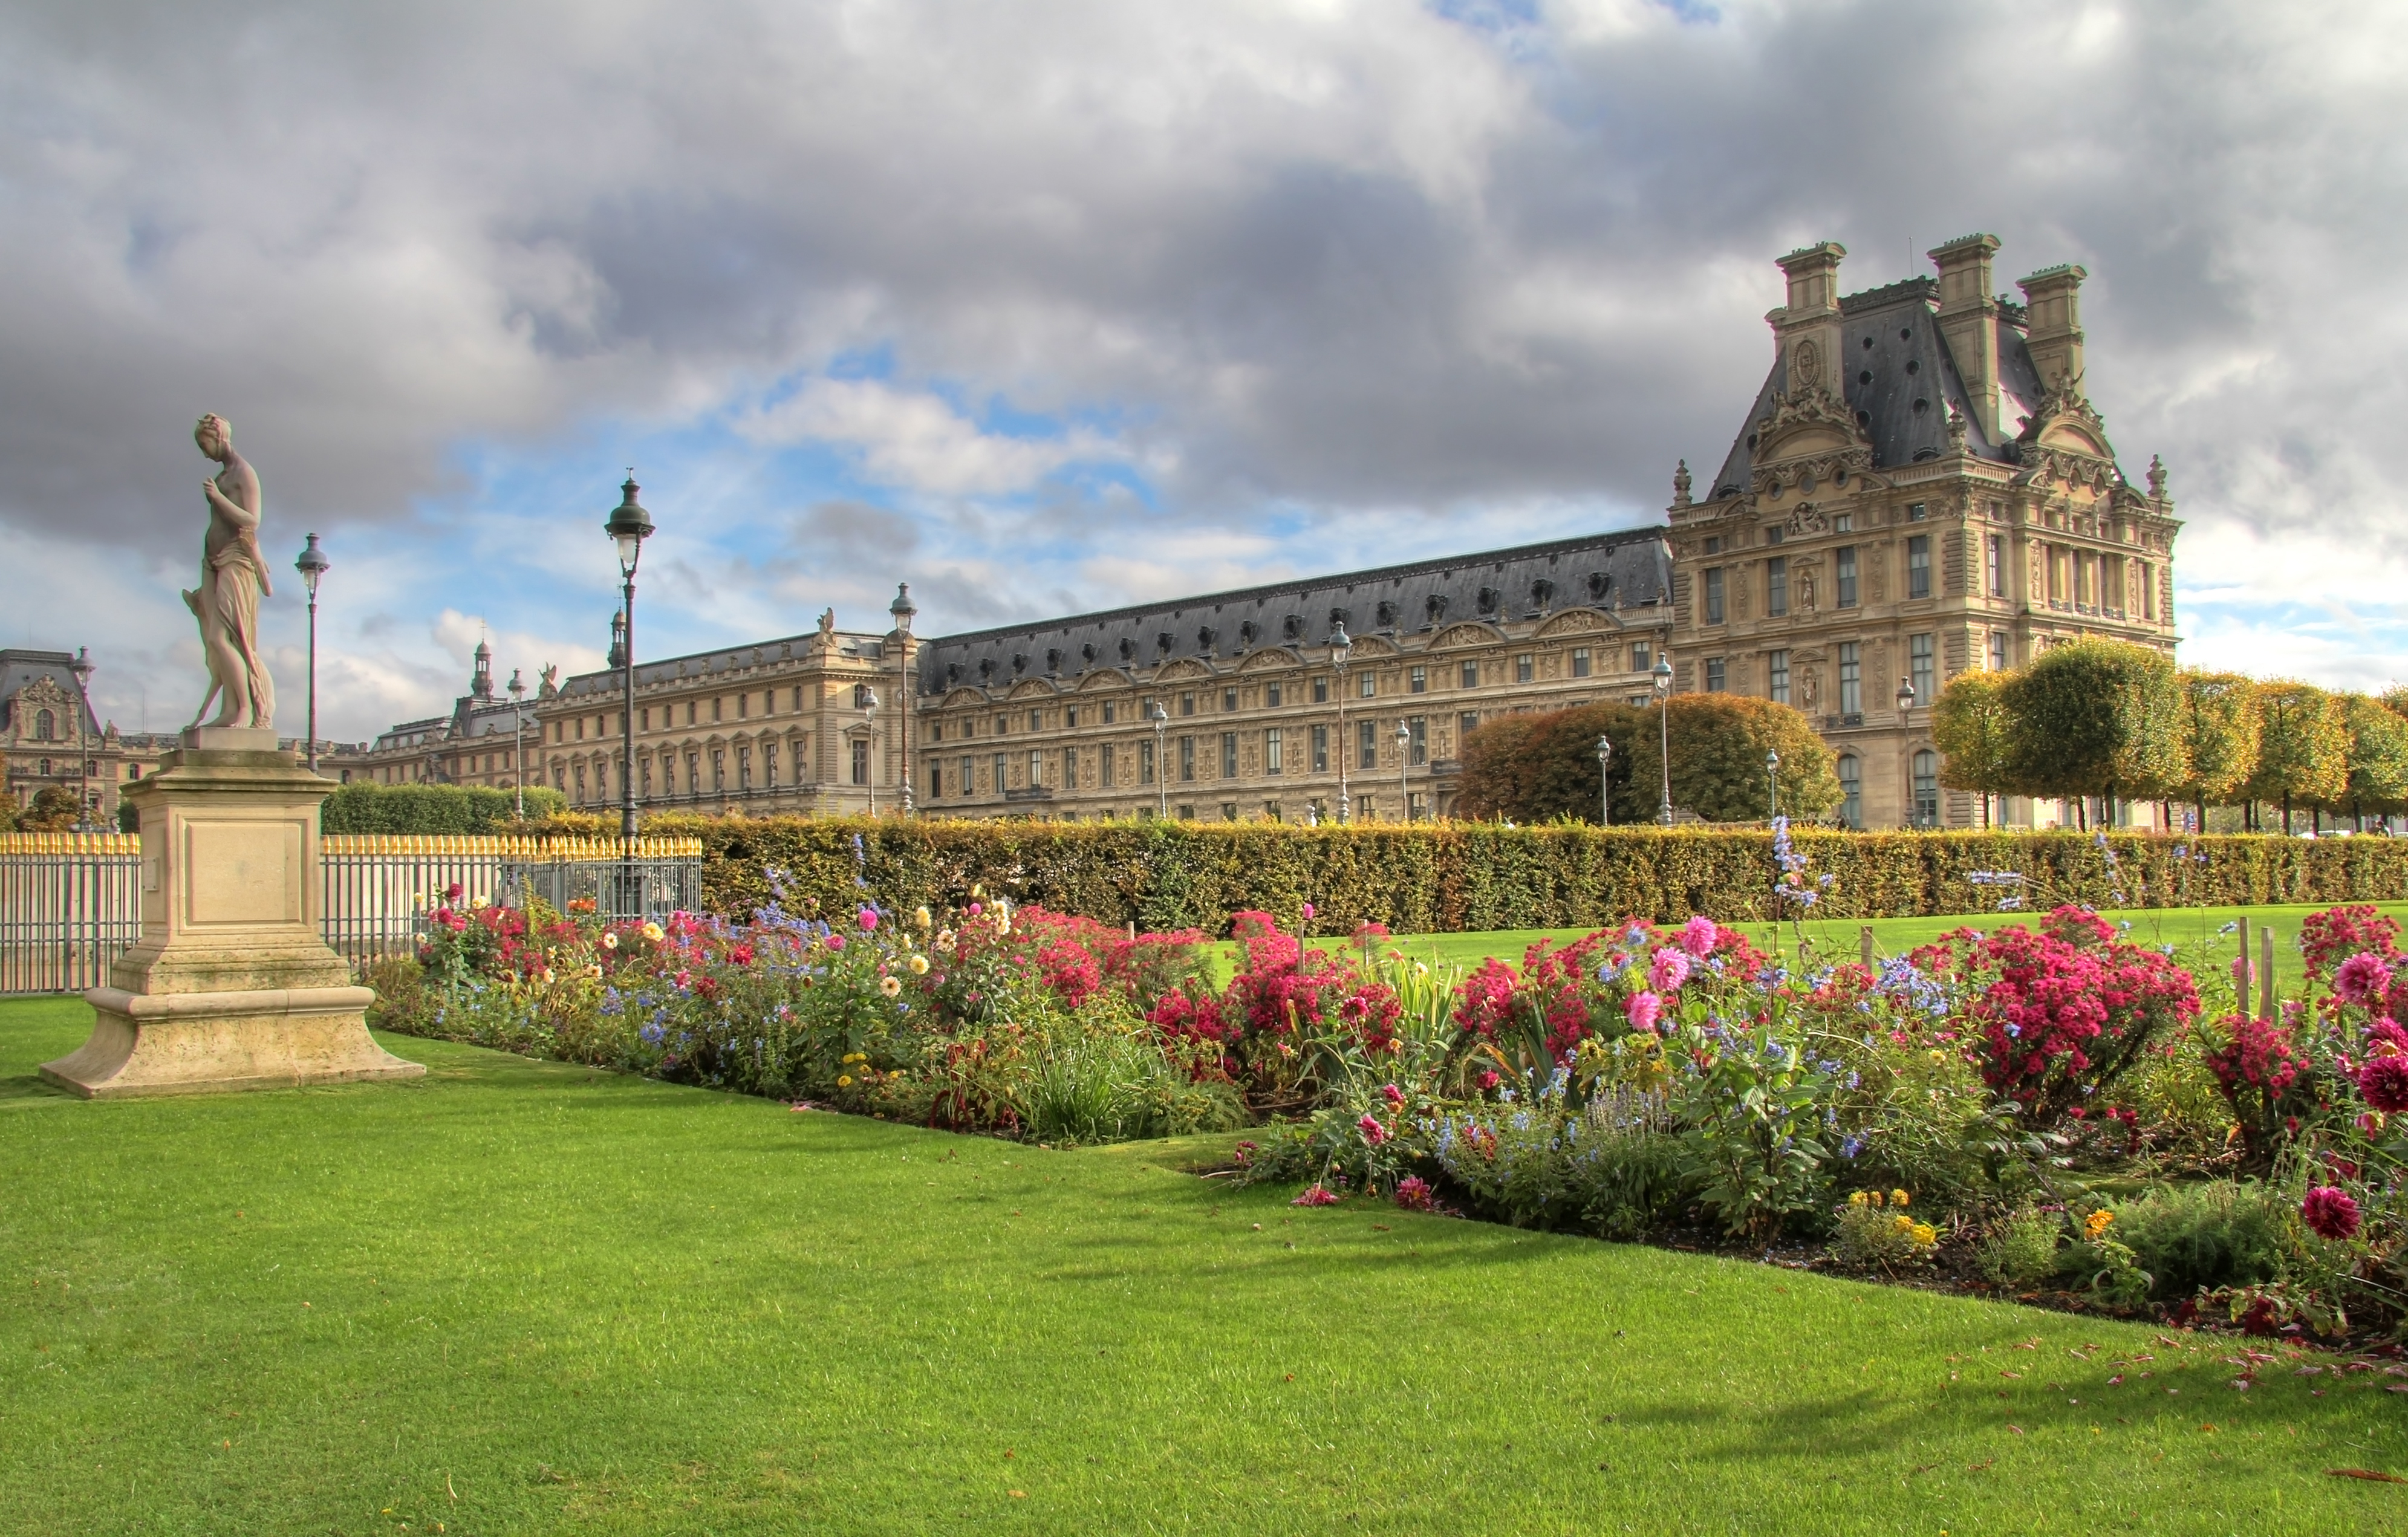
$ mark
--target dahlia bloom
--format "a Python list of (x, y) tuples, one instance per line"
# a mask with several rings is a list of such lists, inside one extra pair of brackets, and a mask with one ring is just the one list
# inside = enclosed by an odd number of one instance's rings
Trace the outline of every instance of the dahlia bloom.
[(2408, 1112), (2408, 1057), (2396, 1054), (2386, 1054), (2371, 1058), (2360, 1067), (2356, 1081), (2360, 1096), (2372, 1109), (2388, 1114)]
[(1651, 989), (1658, 993), (1677, 991), (1691, 972), (1689, 957), (1682, 949), (1667, 948), (1657, 953), (1650, 969), (1649, 980)]
[(1678, 935), (1678, 944), (1690, 955), (1702, 960), (1711, 955), (1718, 940), (1719, 931), (1714, 920), (1703, 913), (1692, 915)]
[(1626, 1014), (1627, 1021), (1635, 1030), (1652, 1033), (1656, 1030), (1662, 1008), (1662, 999), (1654, 992), (1641, 991), (1632, 995), (1626, 1003)]
[(2338, 1186), (2321, 1185), (2310, 1188), (2302, 1201), (2301, 1215), (2307, 1226), (2320, 1236), (2335, 1242), (2349, 1240), (2360, 1230), (2361, 1211), (2353, 1198)]
[(2379, 956), (2370, 952), (2361, 952), (2342, 962), (2335, 978), (2334, 992), (2343, 1003), (2361, 1007), (2374, 1007), (2380, 1003), (2391, 981), (2391, 968)]
[(1291, 1205), (1312, 1207), (1325, 1206), (1337, 1203), (1340, 1198), (1317, 1181), (1291, 1201)]

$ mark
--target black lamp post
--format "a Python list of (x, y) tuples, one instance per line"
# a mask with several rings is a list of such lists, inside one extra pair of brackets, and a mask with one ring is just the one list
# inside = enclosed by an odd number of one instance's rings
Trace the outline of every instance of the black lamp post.
[[(630, 471), (623, 486), (623, 502), (613, 510), (603, 527), (613, 542), (623, 577), (623, 609), (617, 628), (623, 675), (622, 834), (625, 857), (632, 860), (638, 826), (633, 767), (633, 730), (636, 682), (632, 621), (637, 572), (643, 542), (655, 529), (649, 513), (638, 501), (638, 487)], [(632, 864), (626, 872), (632, 880)]]
[(1160, 700), (1156, 699), (1152, 705), (1149, 715), (1156, 739), (1155, 746), (1154, 773), (1158, 793), (1158, 820), (1168, 820), (1167, 783), (1168, 766), (1165, 754), (1165, 733), (1168, 717)]
[(1667, 654), (1660, 651), (1651, 673), (1659, 706), (1659, 736), (1662, 774), (1662, 789), (1657, 821), (1664, 826), (1671, 826), (1674, 819), (1669, 782), (1669, 702), (1673, 682), (1673, 669)]
[(1339, 822), (1342, 826), (1351, 821), (1351, 806), (1347, 778), (1347, 759), (1350, 749), (1345, 738), (1345, 684), (1348, 660), (1351, 654), (1351, 640), (1341, 621), (1329, 639), (1330, 655), (1338, 685), (1338, 706)]
[(79, 790), (77, 826), (79, 830), (97, 830), (92, 814), (90, 779), (92, 761), (90, 754), (89, 724), (92, 713), (89, 697), (89, 680), (94, 669), (88, 656), (88, 648), (79, 647), (77, 654), (69, 666), (79, 688), (78, 729)]
[[(1916, 694), (1911, 676), (1901, 678), (1895, 698), (1901, 727), (1910, 725), (1912, 710), (1916, 702)], [(1918, 827), (1924, 826), (1920, 806), (1914, 801), (1914, 786), (1910, 779), (1910, 825)]]
[(1769, 794), (1769, 820), (1777, 820), (1779, 816), (1778, 808), (1778, 791), (1777, 771), (1781, 762), (1776, 750), (1769, 749), (1766, 756)]
[(911, 687), (910, 664), (912, 647), (910, 626), (917, 610), (909, 596), (908, 583), (898, 583), (898, 592), (889, 607), (898, 642), (897, 717), (899, 737), (898, 755), (901, 776), (902, 812), (909, 817), (915, 810), (910, 765), (911, 748), (910, 733), (910, 711), (917, 692)]
[(320, 582), (325, 572), (331, 568), (331, 562), (319, 547), (319, 535), (308, 533), (305, 544), (294, 564), (304, 582), (308, 599), (307, 768), (313, 773), (317, 770), (317, 745), (315, 682), (315, 624)]
[(1398, 754), (1400, 794), (1399, 809), (1401, 820), (1409, 825), (1412, 821), (1409, 784), (1407, 776), (1411, 733), (1407, 724), (1400, 718), (1395, 734)]
[(1612, 749), (1610, 739), (1601, 735), (1598, 740), (1596, 753), (1600, 771), (1600, 826), (1610, 826), (1611, 823), (1609, 766)]
[(867, 728), (868, 733), (867, 775), (868, 814), (874, 818), (877, 813), (875, 790), (877, 770), (881, 754), (876, 723), (880, 700), (874, 685), (864, 685), (862, 692), (862, 702), (867, 713)]
[(524, 819), (523, 789), (524, 785), (523, 736), (525, 715), (523, 703), (525, 687), (519, 669), (514, 668), (506, 689), (513, 700), (514, 723), (514, 765), (516, 771), (516, 818), (522, 823)]

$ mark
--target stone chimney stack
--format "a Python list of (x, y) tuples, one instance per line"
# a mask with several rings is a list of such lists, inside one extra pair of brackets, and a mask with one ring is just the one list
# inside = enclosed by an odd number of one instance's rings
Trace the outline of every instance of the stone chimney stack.
[(2028, 347), (2043, 386), (2054, 391), (2070, 381), (2079, 382), (2084, 369), (2084, 334), (2080, 327), (2078, 292), (2087, 271), (2078, 265), (2065, 265), (2039, 271), (2017, 282), (2028, 307)]
[(1976, 234), (1956, 238), (1927, 253), (1937, 266), (1940, 288), (1938, 324), (1972, 404), (1972, 412), (1985, 438), (1996, 442), (2000, 436), (1999, 408), (1998, 304), (1992, 294), (1992, 257), (2001, 243), (1993, 235)]
[(1827, 241), (1791, 252), (1778, 261), (1786, 280), (1786, 304), (1767, 315), (1786, 366), (1784, 393), (1795, 395), (1816, 385), (1835, 395), (1840, 393), (1841, 311), (1839, 307), (1838, 270), (1846, 250), (1836, 242)]

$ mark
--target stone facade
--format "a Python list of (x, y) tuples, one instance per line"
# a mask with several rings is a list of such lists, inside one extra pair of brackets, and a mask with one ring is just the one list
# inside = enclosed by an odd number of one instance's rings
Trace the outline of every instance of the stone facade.
[(118, 824), (121, 788), (156, 770), (164, 754), (177, 745), (172, 734), (122, 733), (113, 723), (102, 723), (92, 711), (75, 675), (79, 657), (64, 651), (0, 648), (0, 758), (5, 758), (7, 792), (22, 812), (44, 788), (57, 786), (83, 797), (92, 824), (113, 829)]
[[(1837, 278), (1843, 249), (1827, 242), (1783, 257), (1787, 302), (1769, 315), (1776, 347), (1772, 368), (1706, 496), (1695, 501), (1684, 464), (1669, 514), (1676, 565), (1673, 648), (1679, 689), (1726, 689), (1785, 701), (1803, 711), (1838, 754), (1849, 820), (1862, 826), (1977, 825), (1986, 812), (1976, 796), (1942, 790), (1928, 723), (1937, 690), (1959, 670), (2020, 667), (2051, 643), (2092, 635), (2174, 649), (2172, 505), (2155, 460), (2143, 490), (2123, 476), (2099, 414), (2085, 396), (2080, 266), (2053, 267), (2022, 280), (2023, 304), (1992, 294), (1993, 237), (1976, 234), (1930, 251), (1938, 275), (1842, 297)], [(2055, 804), (2014, 801), (2003, 809), (2009, 821), (2051, 826), (2062, 813)]]
[[(518, 696), (498, 697), (493, 682), (491, 648), (481, 639), (475, 651), (469, 691), (457, 698), (451, 713), (397, 724), (369, 743), (321, 754), (321, 771), (344, 783), (450, 784), (510, 789), (518, 785), (520, 741), (524, 740), (531, 786), (543, 783), (538, 754), (538, 705), (553, 691), (548, 674), (538, 701), (525, 705)], [(514, 674), (511, 686), (523, 690)]]

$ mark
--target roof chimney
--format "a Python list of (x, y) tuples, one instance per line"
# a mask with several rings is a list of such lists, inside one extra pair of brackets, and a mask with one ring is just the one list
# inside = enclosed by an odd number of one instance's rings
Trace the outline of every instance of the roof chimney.
[(1992, 296), (1992, 257), (2001, 242), (1994, 236), (1975, 233), (1951, 241), (1927, 252), (1937, 267), (1940, 286), (1939, 327), (1971, 401), (1973, 415), (1986, 440), (1999, 441), (1999, 373), (1996, 299)]
[(1813, 386), (1837, 394), (1841, 333), (1837, 272), (1846, 250), (1837, 242), (1826, 241), (1790, 252), (1777, 261), (1786, 279), (1786, 304), (1767, 316), (1786, 366), (1784, 393), (1795, 395)]
[(2028, 348), (2043, 387), (2053, 391), (2071, 381), (2078, 385), (2084, 371), (2084, 334), (2080, 328), (2078, 291), (2087, 273), (2079, 265), (2066, 265), (2042, 270), (2017, 282), (2028, 307)]

